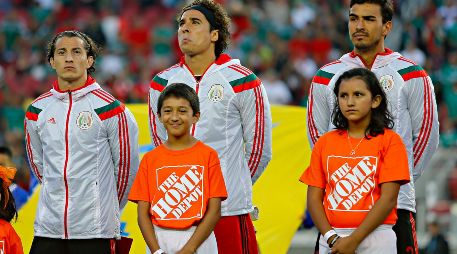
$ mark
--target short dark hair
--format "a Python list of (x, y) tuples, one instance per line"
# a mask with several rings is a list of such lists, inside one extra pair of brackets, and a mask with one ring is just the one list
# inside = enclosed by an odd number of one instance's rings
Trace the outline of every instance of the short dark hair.
[(368, 138), (367, 134), (373, 137), (377, 136), (379, 134), (383, 134), (385, 128), (392, 129), (394, 125), (393, 118), (388, 109), (387, 98), (375, 74), (370, 70), (363, 68), (356, 68), (347, 71), (342, 74), (335, 83), (334, 92), (336, 96), (336, 101), (332, 116), (332, 122), (338, 130), (346, 130), (348, 127), (348, 120), (342, 113), (339, 107), (338, 96), (340, 86), (343, 80), (348, 80), (352, 78), (358, 78), (365, 83), (373, 98), (378, 95), (381, 96), (381, 104), (376, 108), (372, 109), (371, 119), (364, 136)]
[(100, 53), (101, 49), (89, 36), (82, 32), (75, 30), (67, 30), (69, 31), (65, 31), (61, 32), (54, 36), (52, 40), (48, 43), (47, 48), (47, 59), (50, 63), (50, 59), (54, 57), (54, 55), (56, 48), (56, 44), (57, 40), (63, 37), (76, 37), (80, 38), (83, 42), (84, 43), (84, 47), (87, 53), (87, 57), (92, 57), (94, 60), (93, 64), (87, 70), (88, 74), (95, 72), (95, 60)]
[(171, 97), (178, 98), (182, 98), (189, 101), (191, 107), (193, 112), (193, 116), (200, 112), (200, 108), (198, 96), (193, 88), (183, 83), (174, 83), (167, 86), (161, 93), (158, 99), (157, 109), (157, 113), (160, 117), (161, 113), (161, 109), (165, 100)]
[(210, 11), (214, 14), (214, 25), (211, 26), (210, 31), (218, 30), (218, 39), (215, 44), (215, 54), (218, 58), (222, 52), (227, 49), (228, 45), (230, 41), (230, 34), (229, 29), (230, 19), (227, 13), (221, 4), (214, 1), (208, 0), (196, 0), (191, 3), (185, 6), (181, 11), (177, 17), (178, 23), (181, 18), (184, 12), (188, 11), (194, 6), (198, 5), (202, 6)]
[(0, 154), (4, 154), (11, 158), (12, 158), (13, 155), (11, 149), (7, 147), (3, 146), (1, 146), (0, 149)]
[(394, 6), (392, 0), (351, 0), (350, 5), (350, 9), (353, 5), (358, 4), (364, 4), (366, 3), (379, 5), (381, 8), (382, 20), (383, 24), (387, 23), (388, 21), (392, 21), (393, 16), (394, 12)]
[[(3, 188), (4, 181), (0, 177), (0, 219), (2, 219), (9, 222), (14, 218), (18, 219), (17, 218), (17, 211), (15, 203), (15, 200), (9, 188)], [(8, 195), (9, 197), (7, 203), (5, 197)]]

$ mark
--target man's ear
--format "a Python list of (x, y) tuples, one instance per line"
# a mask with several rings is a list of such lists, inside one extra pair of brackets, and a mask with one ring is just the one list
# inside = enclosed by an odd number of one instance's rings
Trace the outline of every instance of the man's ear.
[(87, 59), (88, 64), (88, 68), (87, 69), (93, 66), (94, 62), (94, 60), (93, 56), (89, 56)]
[(49, 62), (52, 68), (55, 69), (56, 69), (54, 59), (52, 56), (49, 60)]
[(215, 30), (217, 29), (213, 30), (210, 32), (211, 42), (217, 42), (218, 40), (219, 34), (219, 30)]

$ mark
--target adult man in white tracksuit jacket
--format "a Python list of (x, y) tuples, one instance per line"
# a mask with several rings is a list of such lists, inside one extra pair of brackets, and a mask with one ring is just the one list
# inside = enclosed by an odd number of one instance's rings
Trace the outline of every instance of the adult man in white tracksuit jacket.
[(38, 97), (28, 108), (25, 121), (26, 147), (31, 169), (41, 183), (40, 197), (34, 225), (34, 238), (30, 253), (114, 253), (115, 239), (120, 237), (120, 211), (126, 204), (129, 191), (139, 165), (138, 148), (138, 128), (134, 117), (125, 106), (102, 89), (98, 83), (88, 73), (94, 71), (93, 65), (99, 49), (88, 36), (78, 31), (65, 31), (55, 36), (48, 46), (48, 60), (57, 74), (57, 80), (50, 91)]
[(252, 185), (263, 172), (271, 158), (271, 116), (269, 103), (262, 83), (253, 72), (241, 65), (240, 61), (222, 53), (225, 49), (229, 40), (228, 17), (220, 5), (212, 1), (204, 0), (193, 2), (183, 8), (179, 20), (178, 36), (180, 48), (184, 55), (179, 63), (157, 74), (152, 80), (149, 96), (149, 118), (153, 146), (157, 146), (167, 138), (165, 129), (157, 117), (157, 101), (161, 91), (168, 85), (174, 83), (184, 83), (196, 90), (199, 98), (201, 111), (200, 121), (190, 130), (195, 137), (216, 150), (218, 154), (228, 194), (227, 199), (222, 202), (221, 218), (215, 228), (215, 232), (219, 253), (257, 253), (257, 242), (249, 213), (253, 210), (252, 197)]

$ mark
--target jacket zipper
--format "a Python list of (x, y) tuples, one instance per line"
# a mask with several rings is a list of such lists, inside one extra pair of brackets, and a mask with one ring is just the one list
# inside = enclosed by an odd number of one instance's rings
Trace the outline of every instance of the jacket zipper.
[(72, 96), (71, 91), (68, 92), (69, 96), (69, 106), (66, 119), (65, 138), (65, 154), (64, 173), (65, 195), (65, 200), (64, 221), (64, 229), (65, 239), (68, 239), (68, 224), (67, 226), (68, 220), (68, 208), (69, 196), (68, 198), (69, 193), (68, 188), (67, 173), (69, 154), (69, 136), (68, 132), (69, 126), (70, 115), (72, 107)]

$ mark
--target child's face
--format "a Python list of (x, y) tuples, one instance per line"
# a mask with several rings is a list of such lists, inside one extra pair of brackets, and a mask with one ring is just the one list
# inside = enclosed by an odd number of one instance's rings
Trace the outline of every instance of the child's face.
[(370, 123), (371, 117), (371, 110), (379, 106), (381, 101), (381, 96), (378, 95), (373, 98), (371, 93), (366, 84), (363, 80), (357, 77), (355, 77), (350, 79), (344, 80), (341, 82), (338, 94), (338, 101), (340, 109), (344, 117), (348, 120), (349, 124), (354, 123), (366, 123), (366, 127)]
[(182, 137), (186, 135), (190, 135), (190, 129), (192, 125), (198, 121), (199, 117), (199, 113), (194, 114), (189, 101), (183, 98), (169, 97), (163, 101), (163, 104), (160, 113), (159, 120), (163, 123), (169, 137), (173, 137), (177, 138)]

